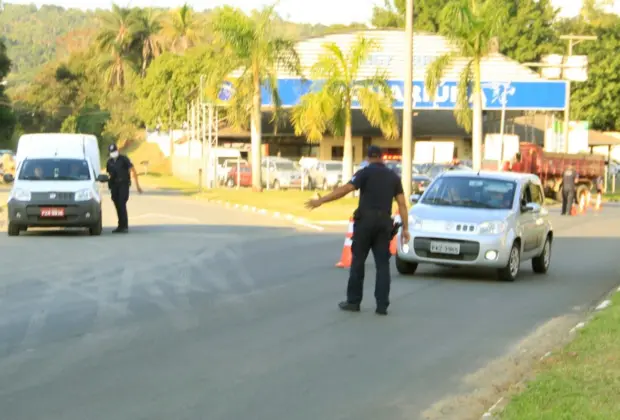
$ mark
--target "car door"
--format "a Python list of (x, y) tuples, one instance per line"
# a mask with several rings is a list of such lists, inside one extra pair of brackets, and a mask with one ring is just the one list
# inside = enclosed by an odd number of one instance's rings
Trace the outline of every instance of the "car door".
[(526, 211), (525, 207), (527, 204), (532, 202), (532, 198), (530, 186), (529, 182), (523, 186), (520, 198), (520, 212), (518, 220), (519, 226), (519, 230), (522, 235), (522, 247), (523, 257), (526, 258), (536, 249), (535, 216), (531, 211)]
[(251, 186), (252, 181), (252, 177), (251, 168), (248, 166), (242, 166), (241, 169), (241, 185), (244, 186)]
[(533, 248), (538, 251), (543, 245), (546, 233), (545, 218), (543, 206), (544, 206), (544, 193), (541, 185), (537, 182), (530, 182), (529, 186), (531, 195), (532, 202), (538, 204), (541, 208), (541, 213), (533, 213), (533, 219), (534, 223), (533, 228), (533, 240), (536, 246)]

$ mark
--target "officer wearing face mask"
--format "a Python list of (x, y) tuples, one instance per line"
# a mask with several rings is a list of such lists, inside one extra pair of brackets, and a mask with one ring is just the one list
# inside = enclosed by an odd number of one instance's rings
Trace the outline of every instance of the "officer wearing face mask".
[(111, 192), (112, 200), (115, 206), (118, 218), (118, 227), (112, 233), (128, 233), (128, 218), (126, 205), (129, 197), (129, 191), (131, 184), (131, 173), (136, 183), (136, 187), (139, 193), (143, 193), (139, 185), (137, 173), (132, 163), (128, 157), (120, 154), (117, 146), (113, 144), (109, 146), (109, 159), (106, 166), (106, 169), (109, 175), (109, 187)]

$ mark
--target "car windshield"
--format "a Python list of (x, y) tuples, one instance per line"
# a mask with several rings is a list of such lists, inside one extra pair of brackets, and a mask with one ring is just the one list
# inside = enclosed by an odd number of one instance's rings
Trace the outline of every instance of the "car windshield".
[(325, 165), (326, 167), (326, 171), (342, 171), (342, 164), (340, 163), (329, 163)]
[(475, 176), (467, 177), (444, 176), (436, 180), (431, 187), (424, 195), (422, 200), (422, 204), (449, 206), (494, 209), (511, 209), (516, 189), (516, 182), (492, 179)]
[(82, 159), (61, 159), (50, 158), (46, 159), (28, 159), (24, 161), (19, 176), (19, 180), (40, 181), (55, 181), (62, 180), (73, 181), (90, 180), (91, 178), (87, 161)]

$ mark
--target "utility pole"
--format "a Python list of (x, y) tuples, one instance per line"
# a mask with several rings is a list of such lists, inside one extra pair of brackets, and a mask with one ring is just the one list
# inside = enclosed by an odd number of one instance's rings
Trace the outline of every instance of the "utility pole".
[[(572, 65), (568, 63), (573, 51), (573, 47), (583, 41), (590, 40), (597, 40), (597, 36), (564, 35), (559, 38), (568, 41), (568, 56), (563, 57), (561, 64), (545, 63), (536, 62), (530, 63), (523, 63), (523, 65), (531, 67), (548, 68), (557, 69), (555, 68), (560, 68), (560, 74), (559, 78), (565, 80), (566, 84), (565, 99), (563, 137), (563, 149), (566, 154), (569, 150), (569, 133), (570, 111), (571, 89), (571, 81), (567, 76), (565, 70), (568, 69), (578, 69), (582, 67), (578, 66)], [(557, 76), (551, 76), (550, 79), (557, 79)]]
[(173, 119), (172, 104), (172, 95), (171, 88), (169, 88), (168, 90), (168, 94), (169, 116), (169, 143), (170, 151), (169, 153), (171, 158), (173, 155), (174, 140), (173, 137), (173, 122), (172, 124)]
[[(568, 154), (569, 148), (569, 134), (570, 112), (571, 86), (571, 81), (566, 78), (566, 105), (564, 115), (564, 152)], [(560, 37), (560, 39), (568, 41), (568, 48), (567, 61), (572, 55), (573, 47), (585, 40), (597, 40), (597, 36), (587, 36), (565, 35)], [(564, 71), (565, 67), (562, 67), (562, 78), (565, 79)]]
[(414, 0), (407, 0), (406, 5), (406, 29), (405, 33), (406, 39), (405, 70), (403, 116), (402, 147), (402, 178), (404, 194), (407, 199), (411, 196), (412, 190), (412, 164), (413, 158), (412, 154), (413, 136), (412, 125), (413, 111), (412, 107), (413, 97), (413, 59), (414, 55), (413, 51), (414, 45), (413, 38)]

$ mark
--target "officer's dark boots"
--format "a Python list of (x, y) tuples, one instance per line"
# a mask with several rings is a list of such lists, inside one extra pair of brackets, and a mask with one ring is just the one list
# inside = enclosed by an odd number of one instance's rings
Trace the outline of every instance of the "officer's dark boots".
[(339, 303), (339, 308), (344, 311), (355, 312), (359, 312), (360, 310), (360, 304), (356, 304), (347, 302), (348, 301), (344, 301)]

